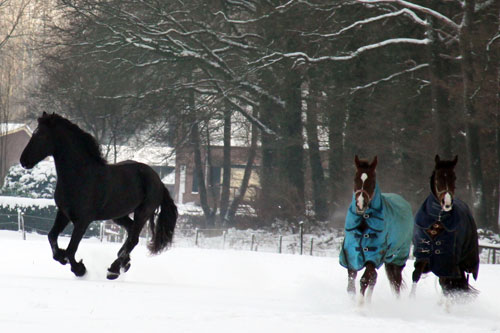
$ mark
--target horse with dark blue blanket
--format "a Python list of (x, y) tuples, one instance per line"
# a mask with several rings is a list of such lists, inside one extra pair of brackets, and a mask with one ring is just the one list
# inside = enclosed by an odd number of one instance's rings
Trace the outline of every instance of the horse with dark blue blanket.
[(468, 206), (463, 202), (454, 197), (456, 176), (454, 170), (458, 160), (457, 156), (452, 160), (441, 160), (437, 154), (435, 160), (435, 168), (430, 180), (431, 192), (415, 216), (415, 225), (413, 241), (414, 245), (415, 267), (413, 274), (413, 283), (411, 295), (415, 295), (416, 285), (420, 278), (422, 273), (432, 272), (439, 277), (439, 281), (445, 295), (448, 296), (460, 291), (465, 292), (476, 291), (469, 284), (467, 274), (471, 274), (477, 280), (479, 265), (479, 255), (478, 238), (476, 224)]
[(396, 194), (382, 194), (376, 182), (375, 170), (377, 163), (377, 157), (370, 163), (355, 156), (356, 174), (354, 181), (354, 193), (352, 202), (348, 210), (345, 223), (345, 236), (340, 256), (340, 264), (348, 270), (348, 292), (354, 295), (356, 293), (355, 282), (357, 272), (366, 267), (365, 271), (360, 281), (361, 303), (364, 302), (365, 293), (368, 288), (367, 297), (369, 301), (378, 276), (376, 270), (384, 264), (390, 284), (395, 293), (399, 295), (402, 283), (402, 271), (409, 256), (413, 227), (413, 216), (410, 204), (400, 196)]

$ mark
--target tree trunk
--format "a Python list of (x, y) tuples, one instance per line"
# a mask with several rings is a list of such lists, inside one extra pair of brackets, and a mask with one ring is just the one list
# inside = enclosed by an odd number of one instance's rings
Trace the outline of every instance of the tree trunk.
[(436, 147), (435, 151), (448, 158), (452, 158), (453, 148), (453, 142), (450, 127), (450, 115), (449, 111), (450, 107), (449, 103), (448, 78), (449, 72), (446, 61), (440, 57), (443, 46), (440, 42), (434, 27), (436, 20), (429, 16), (428, 19), (431, 23), (427, 31), (427, 36), (432, 40), (429, 48), (430, 68), (429, 66), (431, 86), (431, 101), (432, 115), (434, 119), (434, 135)]
[(249, 151), (247, 162), (245, 167), (243, 179), (238, 193), (233, 200), (228, 210), (226, 217), (226, 221), (229, 226), (234, 226), (235, 222), (234, 220), (236, 212), (244, 197), (245, 197), (252, 171), (257, 149), (257, 127), (254, 125), (252, 125), (252, 130), (251, 145)]
[(472, 55), (471, 35), (475, 2), (474, 0), (465, 0), (464, 14), (459, 35), (460, 52), (462, 57), (461, 65), (463, 84), (463, 99), (464, 115), (466, 130), (466, 134), (465, 138), (472, 191), (473, 205), (474, 215), (479, 226), (492, 226), (486, 219), (486, 211), (484, 205), (484, 195), (483, 176), (480, 152), (479, 133), (474, 102), (474, 71)]
[(328, 92), (328, 104), (331, 106), (327, 113), (328, 117), (328, 129), (329, 151), (328, 156), (329, 166), (328, 170), (329, 174), (328, 178), (329, 190), (330, 211), (329, 212), (330, 216), (334, 216), (335, 211), (338, 209), (346, 209), (341, 206), (338, 198), (343, 195), (344, 179), (344, 168), (343, 164), (344, 152), (344, 145), (343, 143), (345, 130), (347, 126), (347, 118), (348, 106), (345, 102), (345, 99), (334, 95), (333, 89)]
[(224, 125), (223, 142), (224, 146), (223, 149), (223, 175), (221, 192), (220, 203), (220, 217), (221, 223), (224, 223), (229, 203), (230, 192), (231, 174), (231, 113), (228, 107), (224, 112)]
[(309, 83), (309, 94), (306, 109), (306, 115), (307, 117), (305, 126), (307, 134), (307, 139), (309, 150), (309, 160), (311, 172), (312, 188), (312, 197), (316, 219), (323, 222), (327, 217), (327, 196), (325, 186), (324, 172), (321, 160), (319, 140), (318, 137), (318, 99), (320, 98), (318, 89), (311, 81), (316, 81), (314, 77)]
[(304, 172), (304, 158), (302, 129), (302, 99), (301, 92), (302, 80), (299, 74), (296, 70), (290, 69), (286, 75), (285, 82), (287, 83), (286, 90), (283, 94), (287, 105), (286, 110), (283, 114), (280, 131), (282, 148), (280, 149), (279, 170), (279, 176), (281, 176), (281, 216), (286, 219), (294, 220), (301, 219), (305, 213)]
[[(259, 193), (258, 205), (259, 217), (263, 219), (268, 225), (272, 222), (278, 209), (277, 197), (276, 193), (278, 190), (278, 179), (276, 170), (277, 158), (277, 137), (264, 131), (261, 131), (262, 151), (262, 159), (260, 171), (260, 177), (261, 189)], [(264, 98), (261, 99), (260, 108), (261, 121), (270, 128), (276, 131), (276, 125), (275, 114), (271, 103)]]
[[(208, 192), (211, 198), (212, 206), (210, 209), (212, 213), (211, 218), (208, 220), (210, 228), (215, 226), (215, 214), (216, 214), (219, 201), (219, 192), (214, 181), (214, 176), (213, 172), (214, 170), (212, 160), (212, 154), (211, 147), (210, 134), (207, 126), (206, 133), (206, 157), (207, 183), (209, 191)], [(208, 200), (208, 205), (210, 205), (210, 200)]]

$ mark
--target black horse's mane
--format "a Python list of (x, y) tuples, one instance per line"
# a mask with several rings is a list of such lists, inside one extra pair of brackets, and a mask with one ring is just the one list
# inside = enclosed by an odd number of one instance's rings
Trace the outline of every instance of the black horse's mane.
[(74, 135), (73, 141), (75, 138), (80, 144), (82, 149), (88, 153), (90, 157), (100, 164), (105, 165), (107, 163), (103, 156), (99, 145), (93, 136), (83, 130), (75, 124), (63, 117), (54, 113), (52, 114), (44, 114), (40, 119), (39, 117), (39, 122), (46, 125), (50, 128), (57, 126), (62, 127), (66, 129)]

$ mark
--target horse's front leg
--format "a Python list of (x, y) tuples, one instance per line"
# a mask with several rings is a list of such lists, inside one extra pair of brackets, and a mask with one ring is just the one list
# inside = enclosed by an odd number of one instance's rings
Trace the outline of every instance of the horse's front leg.
[(426, 267), (427, 263), (423, 261), (416, 261), (414, 265), (414, 270), (412, 274), (412, 286), (410, 294), (410, 297), (414, 297), (416, 296), (416, 292), (417, 284), (420, 278)]
[(78, 263), (75, 259), (75, 255), (79, 244), (84, 235), (87, 228), (90, 222), (85, 222), (80, 220), (73, 221), (74, 225), (74, 229), (68, 246), (66, 250), (66, 256), (69, 261), (71, 266), (71, 270), (77, 277), (81, 277), (86, 273), (86, 269), (81, 259)]
[(64, 265), (68, 263), (68, 260), (66, 256), (66, 251), (59, 248), (58, 243), (58, 237), (68, 224), (69, 220), (62, 212), (58, 210), (54, 224), (50, 231), (48, 235), (49, 242), (52, 250), (53, 255), (53, 259), (59, 262)]
[[(365, 271), (360, 281), (360, 293), (361, 291), (360, 300), (360, 304), (364, 304), (365, 292), (366, 294), (366, 298), (368, 302), (370, 302), (374, 287), (376, 283), (377, 278), (377, 274), (375, 265), (371, 262), (367, 262), (365, 266)], [(366, 292), (368, 288), (368, 292)]]
[(348, 284), (347, 291), (349, 295), (354, 296), (356, 293), (355, 280), (357, 276), (357, 271), (349, 269), (348, 270)]

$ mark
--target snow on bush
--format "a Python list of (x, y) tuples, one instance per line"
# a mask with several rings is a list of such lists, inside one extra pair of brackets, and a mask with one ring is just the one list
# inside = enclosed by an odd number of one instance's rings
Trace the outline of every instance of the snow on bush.
[(33, 169), (27, 170), (18, 165), (11, 167), (5, 179), (4, 185), (0, 190), (0, 194), (33, 198), (53, 198), (57, 177), (55, 167), (53, 161), (42, 161), (36, 165)]

